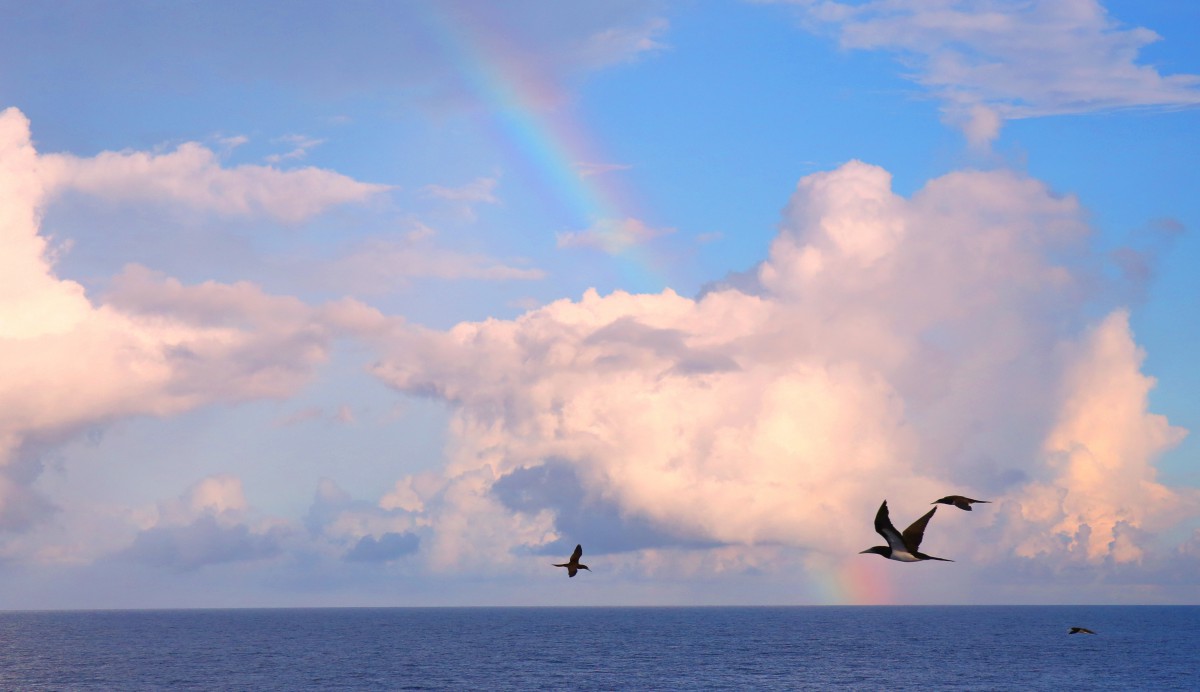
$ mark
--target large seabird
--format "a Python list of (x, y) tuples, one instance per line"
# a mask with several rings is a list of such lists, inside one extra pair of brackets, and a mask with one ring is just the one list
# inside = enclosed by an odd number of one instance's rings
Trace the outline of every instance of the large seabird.
[(972, 511), (971, 503), (990, 503), (990, 501), (973, 499), (960, 495), (951, 495), (935, 501), (930, 504), (943, 504), (952, 505), (967, 511)]
[(936, 507), (911, 524), (903, 533), (898, 532), (890, 521), (886, 499), (880, 507), (875, 518), (875, 529), (887, 542), (888, 546), (876, 546), (860, 552), (860, 554), (879, 554), (889, 559), (904, 562), (912, 562), (928, 560), (951, 561), (947, 559), (926, 555), (918, 551), (927, 524), (937, 509)]
[(568, 563), (556, 564), (552, 566), (567, 568), (569, 577), (574, 577), (579, 569), (590, 570), (588, 566), (580, 563), (579, 561), (582, 555), (583, 550), (581, 545), (577, 545)]

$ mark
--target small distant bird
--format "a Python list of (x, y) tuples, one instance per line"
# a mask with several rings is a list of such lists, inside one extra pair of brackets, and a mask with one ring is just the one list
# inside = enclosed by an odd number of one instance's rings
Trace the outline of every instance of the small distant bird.
[(876, 546), (860, 552), (860, 554), (879, 554), (889, 559), (904, 562), (912, 562), (928, 560), (949, 561), (953, 560), (930, 556), (918, 551), (927, 524), (936, 511), (936, 507), (911, 524), (902, 534), (896, 530), (890, 520), (886, 499), (877, 512), (874, 523), (875, 529), (887, 542), (888, 546)]
[(1095, 635), (1095, 632), (1089, 629), (1080, 627), (1071, 627), (1069, 633), (1070, 634), (1080, 634), (1078, 633), (1086, 634), (1090, 634)]
[(943, 504), (952, 505), (967, 511), (972, 511), (971, 503), (990, 503), (990, 501), (973, 499), (958, 495), (951, 495), (935, 501), (930, 504)]
[(579, 562), (583, 552), (581, 545), (577, 545), (568, 562), (560, 564), (555, 564), (552, 566), (567, 568), (569, 577), (574, 577), (579, 569), (590, 570), (588, 566)]

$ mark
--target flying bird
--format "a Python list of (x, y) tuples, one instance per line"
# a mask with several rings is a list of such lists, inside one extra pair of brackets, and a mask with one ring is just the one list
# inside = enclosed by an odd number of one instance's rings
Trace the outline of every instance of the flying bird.
[(888, 546), (876, 546), (860, 552), (860, 554), (879, 554), (889, 559), (904, 562), (912, 562), (928, 560), (954, 561), (924, 554), (918, 551), (927, 524), (937, 509), (936, 507), (911, 524), (903, 533), (898, 532), (890, 520), (886, 499), (880, 507), (874, 521), (875, 529), (887, 542)]
[(943, 504), (952, 505), (967, 511), (972, 511), (971, 503), (990, 503), (990, 501), (973, 499), (960, 495), (950, 495), (935, 501), (930, 504)]
[(1096, 633), (1090, 629), (1079, 627), (1071, 627), (1069, 633), (1070, 634), (1078, 634), (1078, 633), (1095, 635)]
[(552, 566), (567, 568), (569, 577), (574, 577), (579, 569), (590, 570), (588, 566), (579, 562), (583, 552), (581, 545), (577, 545), (568, 562), (560, 564), (555, 564)]

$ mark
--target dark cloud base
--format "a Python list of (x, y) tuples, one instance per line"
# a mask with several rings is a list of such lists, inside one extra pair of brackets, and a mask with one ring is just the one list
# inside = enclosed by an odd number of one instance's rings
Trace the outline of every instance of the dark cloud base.
[(626, 552), (650, 548), (682, 548), (695, 549), (717, 547), (720, 543), (691, 539), (660, 528), (643, 519), (623, 515), (615, 504), (602, 499), (588, 496), (574, 469), (566, 461), (552, 460), (541, 466), (520, 469), (500, 478), (492, 487), (492, 494), (510, 510), (531, 514), (548, 509), (556, 513), (555, 524), (562, 538), (530, 550), (533, 554), (568, 555), (577, 543), (585, 544), (586, 554)]

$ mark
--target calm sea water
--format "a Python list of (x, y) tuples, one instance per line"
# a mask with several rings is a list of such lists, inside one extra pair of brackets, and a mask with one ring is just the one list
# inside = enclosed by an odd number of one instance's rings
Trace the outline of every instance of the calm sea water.
[[(0, 612), (0, 690), (210, 690), (597, 689), (1041, 689), (1200, 690), (1200, 607), (1080, 607), (534, 608), (326, 609), (44, 612)], [(1096, 630), (1096, 636), (1066, 634), (1075, 624)]]

